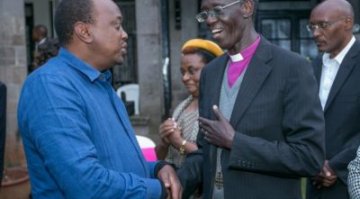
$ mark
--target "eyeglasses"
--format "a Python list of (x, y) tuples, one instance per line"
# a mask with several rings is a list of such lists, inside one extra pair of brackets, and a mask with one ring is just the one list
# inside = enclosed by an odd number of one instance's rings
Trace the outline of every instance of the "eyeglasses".
[(316, 30), (320, 30), (322, 31), (328, 28), (336, 23), (345, 19), (346, 18), (342, 18), (334, 21), (325, 21), (314, 24), (308, 24), (306, 27), (308, 31), (312, 33), (316, 31)]
[(243, 0), (239, 0), (225, 5), (223, 6), (217, 6), (212, 9), (207, 11), (203, 11), (196, 15), (196, 18), (199, 23), (205, 22), (208, 17), (215, 17), (217, 18), (223, 14), (223, 9), (227, 8), (231, 6), (241, 2)]

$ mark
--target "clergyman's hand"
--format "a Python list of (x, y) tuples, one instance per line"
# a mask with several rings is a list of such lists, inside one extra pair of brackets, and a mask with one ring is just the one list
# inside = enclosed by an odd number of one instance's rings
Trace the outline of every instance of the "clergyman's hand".
[(169, 192), (167, 193), (171, 193), (168, 196), (173, 199), (181, 199), (182, 193), (182, 187), (175, 171), (170, 165), (166, 165), (162, 167), (158, 173), (158, 179), (162, 181), (165, 187)]
[(336, 174), (330, 167), (328, 160), (325, 160), (324, 164), (321, 171), (318, 175), (313, 178), (313, 185), (317, 187), (317, 189), (320, 189), (324, 187), (329, 187), (335, 184), (337, 179), (337, 175)]
[(326, 159), (324, 164), (322, 173), (324, 173), (325, 174), (322, 182), (322, 186), (327, 187), (329, 187), (336, 183), (337, 178), (337, 175), (336, 174), (331, 168), (329, 164), (328, 159), (327, 161)]
[(199, 125), (202, 133), (204, 133), (204, 138), (210, 143), (216, 145), (220, 147), (229, 149), (231, 148), (235, 133), (235, 131), (228, 121), (227, 120), (220, 111), (216, 105), (213, 106), (213, 111), (216, 117), (216, 120), (211, 120), (201, 117), (199, 117)]

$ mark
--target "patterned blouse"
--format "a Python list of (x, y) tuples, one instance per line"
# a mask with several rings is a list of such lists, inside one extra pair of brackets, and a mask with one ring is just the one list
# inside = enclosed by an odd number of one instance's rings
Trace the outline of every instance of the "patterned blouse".
[[(185, 109), (189, 106), (193, 99), (191, 95), (188, 97), (177, 106), (173, 114), (173, 117), (178, 124), (181, 129), (181, 133), (183, 138), (189, 142), (194, 143), (196, 143), (196, 140), (199, 128), (198, 120), (199, 114), (197, 109), (194, 111), (185, 111)], [(164, 159), (167, 161), (174, 164), (178, 169), (182, 164), (184, 160), (185, 156), (180, 154), (179, 150), (171, 145), (170, 145), (168, 149), (167, 157)]]
[(353, 161), (352, 160), (348, 166), (349, 171), (348, 180), (348, 185), (350, 197), (352, 199), (359, 199), (360, 197), (360, 145), (357, 151), (357, 155), (356, 157)]

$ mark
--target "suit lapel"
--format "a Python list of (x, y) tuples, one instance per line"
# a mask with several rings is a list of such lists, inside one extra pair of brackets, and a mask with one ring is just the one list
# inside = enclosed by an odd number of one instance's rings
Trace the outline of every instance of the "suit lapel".
[(331, 89), (325, 106), (324, 112), (326, 112), (326, 111), (331, 104), (342, 86), (346, 81), (354, 67), (357, 63), (356, 59), (355, 59), (360, 52), (359, 53), (360, 48), (360, 44), (356, 41), (350, 50), (345, 57), (343, 61), (340, 66), (339, 70), (337, 74)]
[(246, 71), (244, 78), (237, 96), (231, 116), (230, 123), (235, 127), (238, 121), (240, 121), (247, 109), (253, 99), (261, 87), (272, 68), (266, 63), (271, 59), (271, 55), (270, 46), (264, 38), (261, 38), (261, 41)]
[[(206, 97), (210, 102), (209, 106), (204, 111), (204, 116), (209, 118), (210, 119), (215, 119), (215, 116), (212, 110), (212, 105), (219, 105), (220, 96), (223, 79), (225, 70), (227, 66), (227, 64), (229, 57), (226, 53), (224, 55), (213, 61), (209, 63), (204, 71), (206, 70), (206, 76), (210, 76), (207, 79), (207, 84), (204, 89), (206, 89), (207, 93)], [(207, 144), (208, 148), (205, 149), (208, 150), (209, 154), (208, 158), (211, 163), (211, 165), (216, 165), (217, 155), (217, 148), (216, 146), (211, 144)], [(216, 170), (212, 170), (210, 173), (214, 174)], [(201, 141), (207, 142), (203, 139), (197, 139)], [(215, 169), (212, 166), (211, 169)]]
[[(206, 88), (214, 88), (214, 92), (212, 93), (211, 102), (210, 104), (213, 105), (219, 105), (220, 96), (223, 79), (229, 57), (226, 53), (226, 55), (224, 55), (217, 61), (213, 63), (216, 66), (207, 72), (211, 73), (212, 85), (209, 87)], [(209, 109), (207, 115), (211, 115), (210, 116), (211, 119), (215, 119), (215, 115), (213, 113), (212, 109)], [(224, 67), (219, 67), (222, 66)]]
[(320, 85), (321, 74), (322, 70), (322, 56), (323, 55), (319, 56), (314, 60), (312, 64), (314, 72), (314, 74), (316, 78), (318, 85)]

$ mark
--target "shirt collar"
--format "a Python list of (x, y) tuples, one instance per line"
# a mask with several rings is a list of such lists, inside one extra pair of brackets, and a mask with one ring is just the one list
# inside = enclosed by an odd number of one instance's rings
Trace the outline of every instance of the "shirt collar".
[(42, 39), (37, 43), (39, 45), (44, 43), (46, 41), (46, 37)]
[(324, 53), (323, 58), (323, 63), (326, 63), (330, 61), (330, 60), (334, 60), (340, 65), (348, 52), (352, 46), (355, 42), (356, 40), (354, 36), (353, 35), (351, 39), (348, 43), (340, 52), (338, 55), (337, 55), (332, 59), (330, 58), (330, 54), (328, 53)]
[(60, 48), (59, 55), (62, 58), (72, 67), (76, 69), (88, 77), (91, 82), (93, 82), (98, 79), (102, 81), (106, 81), (110, 82), (111, 80), (111, 72), (108, 70), (101, 72), (94, 68), (94, 67), (75, 56), (75, 55), (66, 49), (64, 48)]
[(239, 62), (243, 60), (245, 58), (240, 54), (242, 53), (236, 53), (238, 54), (230, 55), (229, 53), (230, 58), (232, 62)]
[(256, 49), (260, 42), (260, 36), (258, 36), (258, 38), (251, 44), (240, 52), (236, 54), (232, 55), (229, 54), (230, 58), (232, 62), (239, 62), (245, 59), (250, 57), (254, 54)]

